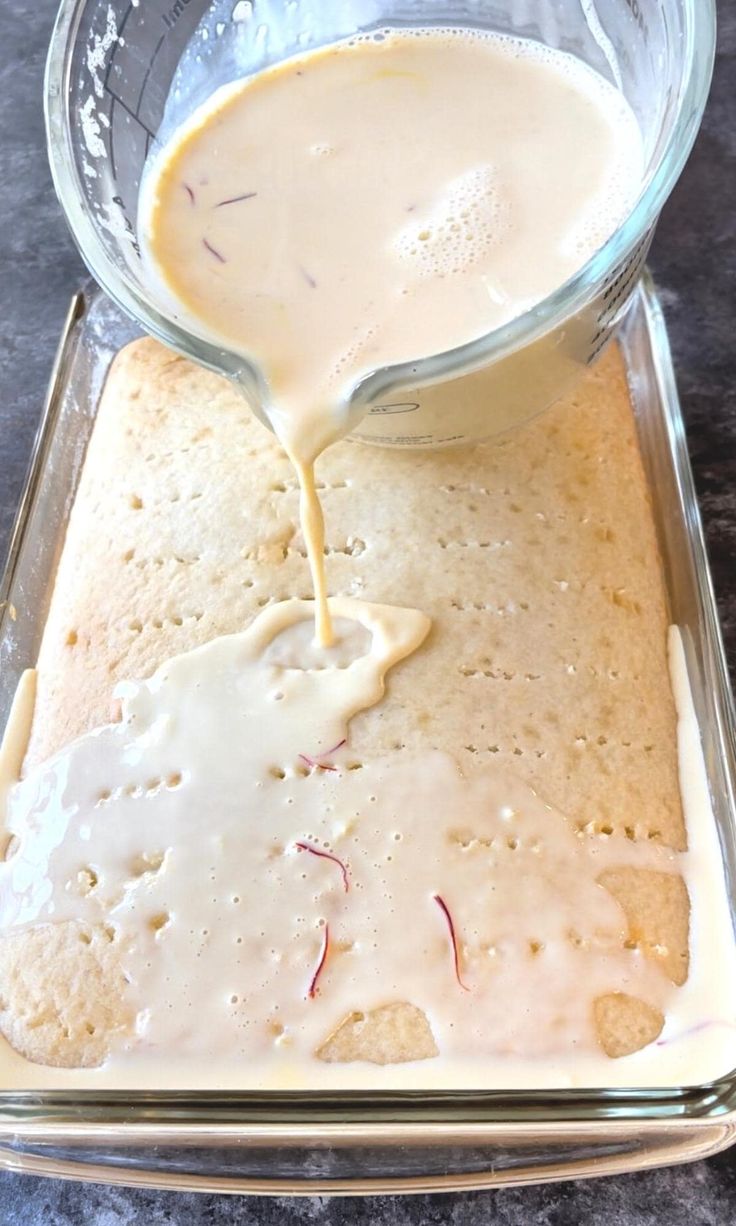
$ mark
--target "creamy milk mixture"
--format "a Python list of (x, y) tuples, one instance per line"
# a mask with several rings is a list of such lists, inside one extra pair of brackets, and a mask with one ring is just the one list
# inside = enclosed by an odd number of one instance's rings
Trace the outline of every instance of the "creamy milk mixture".
[[(16, 784), (32, 706), (30, 684), (21, 692), (0, 768), (8, 794), (8, 828), (17, 837), (0, 869), (0, 914), (6, 927), (76, 919), (109, 925), (127, 980), (135, 1033), (114, 1038), (111, 1057), (99, 1071), (54, 1071), (55, 1084), (314, 1086), (656, 1084), (691, 1080), (701, 1027), (714, 1028), (708, 1065), (698, 1064), (695, 1079), (723, 1071), (731, 1043), (729, 975), (716, 976), (708, 956), (733, 964), (722, 894), (701, 888), (717, 871), (717, 854), (681, 662), (675, 653), (688, 818), (700, 821), (698, 850), (686, 854), (580, 832), (519, 781), (486, 768), (465, 776), (452, 759), (436, 752), (356, 763), (349, 746), (351, 716), (381, 700), (386, 670), (421, 646), (430, 626), (421, 612), (325, 597), (322, 529), (311, 469), (317, 454), (345, 429), (349, 390), (368, 369), (454, 347), (510, 319), (562, 283), (611, 232), (636, 195), (642, 172), (641, 142), (632, 116), (613, 89), (568, 57), (518, 42), (460, 32), (419, 32), (360, 39), (301, 58), (219, 92), (161, 153), (147, 184), (148, 255), (184, 315), (221, 344), (254, 358), (268, 382), (268, 415), (298, 470), (319, 610), (315, 641), (312, 602), (287, 601), (265, 610), (249, 629), (168, 661), (147, 681), (124, 684), (122, 722), (86, 735)], [(626, 917), (597, 881), (604, 869), (623, 864), (685, 874), (693, 903), (690, 979), (677, 990), (639, 950), (625, 947)], [(422, 1062), (383, 1068), (323, 1063), (319, 1049), (347, 1017), (404, 1002), (425, 1014), (433, 1046)], [(614, 1063), (597, 1046), (591, 1005), (599, 994), (627, 992), (667, 1014), (658, 1044)], [(40, 1085), (49, 1074), (6, 1051), (3, 1076)]]
[[(113, 1036), (111, 1056), (99, 1070), (53, 1070), (54, 1084), (262, 1087), (651, 1085), (687, 1083), (721, 1074), (732, 1064), (734, 958), (725, 893), (712, 887), (720, 872), (718, 849), (679, 640), (671, 641), (684, 792), (692, 849), (688, 853), (581, 832), (519, 781), (486, 767), (465, 777), (451, 757), (436, 752), (357, 763), (349, 747), (349, 717), (381, 699), (386, 670), (421, 644), (430, 624), (419, 612), (339, 598), (331, 602), (337, 644), (328, 650), (311, 645), (311, 603), (295, 600), (271, 606), (242, 634), (224, 637), (167, 662), (145, 683), (122, 683), (122, 722), (83, 736), (10, 790), (6, 825), (16, 839), (0, 869), (0, 919), (4, 927), (75, 919), (108, 926), (125, 973), (133, 1033)], [(605, 869), (624, 865), (684, 874), (693, 904), (690, 975), (678, 989), (637, 949), (625, 948), (625, 915), (596, 880)], [(319, 1049), (345, 1019), (400, 1002), (424, 1011), (434, 1046), (421, 1062), (376, 1066), (324, 1063)], [(633, 994), (666, 1013), (666, 1028), (650, 1047), (614, 1062), (602, 1053), (594, 1033), (592, 1003), (598, 995), (617, 991)], [(0, 765), (0, 789), (18, 767), (32, 709), (22, 686)], [(0, 1060), (3, 1084), (44, 1085), (50, 1073), (5, 1050)]]
[(619, 92), (577, 60), (534, 43), (466, 31), (421, 30), (365, 36), (312, 53), (220, 90), (171, 140), (152, 167), (143, 195), (141, 226), (152, 267), (166, 284), (177, 309), (220, 345), (253, 358), (268, 380), (267, 414), (299, 472), (303, 495), (303, 520), (318, 601), (318, 634), (324, 643), (330, 634), (323, 570), (323, 525), (310, 468), (317, 455), (348, 428), (346, 401), (359, 378), (371, 370), (454, 348), (506, 322), (560, 286), (615, 229), (640, 189), (643, 172), (642, 140), (633, 114)]

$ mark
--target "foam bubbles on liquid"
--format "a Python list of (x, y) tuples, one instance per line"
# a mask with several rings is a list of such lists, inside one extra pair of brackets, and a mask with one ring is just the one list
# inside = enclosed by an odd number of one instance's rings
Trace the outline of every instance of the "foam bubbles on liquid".
[(508, 208), (495, 180), (493, 167), (479, 164), (450, 183), (442, 194), (423, 215), (415, 217), (398, 232), (393, 243), (397, 256), (420, 277), (433, 278), (461, 273), (481, 262), (508, 227)]
[[(588, 96), (591, 106), (607, 116), (616, 146), (605, 180), (584, 213), (560, 242), (561, 250), (579, 266), (601, 247), (622, 223), (631, 210), (644, 178), (645, 162), (642, 135), (634, 113), (618, 88), (577, 57), (532, 39), (486, 30), (433, 26), (402, 29), (399, 36), (448, 43), (458, 40), (490, 44), (496, 53), (512, 59), (524, 59), (547, 65), (556, 73), (568, 79), (572, 88)], [(439, 234), (433, 228), (429, 247), (422, 253), (412, 241), (412, 228), (408, 227), (398, 236), (397, 251), (424, 276), (443, 275), (469, 267), (487, 252), (480, 226), (463, 264), (451, 258), (451, 241), (442, 226)], [(388, 27), (355, 35), (343, 45), (347, 48), (363, 43), (387, 42), (398, 35)], [(446, 258), (438, 261), (450, 267), (437, 268), (431, 264), (431, 258), (439, 257), (444, 246)], [(496, 202), (502, 214), (501, 201), (496, 192)]]

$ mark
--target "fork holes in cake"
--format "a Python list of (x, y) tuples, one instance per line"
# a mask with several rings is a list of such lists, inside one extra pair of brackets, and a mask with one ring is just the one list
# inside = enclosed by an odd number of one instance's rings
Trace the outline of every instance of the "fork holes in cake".
[(77, 884), (79, 893), (85, 896), (91, 893), (96, 889), (99, 879), (96, 870), (90, 866), (83, 866), (77, 874)]
[(154, 874), (158, 872), (162, 866), (165, 858), (165, 853), (162, 851), (146, 852), (142, 853), (133, 859), (130, 868), (131, 876), (138, 877), (148, 874)]

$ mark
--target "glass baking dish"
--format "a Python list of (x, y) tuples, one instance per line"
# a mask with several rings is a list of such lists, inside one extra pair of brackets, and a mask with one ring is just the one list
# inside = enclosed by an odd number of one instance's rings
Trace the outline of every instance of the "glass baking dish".
[[(726, 1147), (736, 1134), (736, 1069), (716, 1083), (669, 1089), (461, 1092), (194, 1092), (0, 1091), (0, 1164), (17, 1169), (97, 1181), (222, 1191), (321, 1194), (472, 1189), (625, 1171), (704, 1157)], [(723, 856), (732, 915), (736, 889), (735, 741), (732, 702), (665, 327), (652, 285), (647, 280), (638, 290), (621, 334), (663, 560), (672, 622), (680, 628)], [(0, 730), (4, 725), (21, 671), (35, 662), (54, 574), (85, 449), (108, 367), (117, 350), (139, 332), (95, 287), (74, 296), (61, 342), (0, 589)]]

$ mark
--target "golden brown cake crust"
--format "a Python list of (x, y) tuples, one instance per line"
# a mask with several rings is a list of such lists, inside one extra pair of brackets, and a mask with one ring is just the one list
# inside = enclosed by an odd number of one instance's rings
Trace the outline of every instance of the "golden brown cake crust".
[(0, 1028), (13, 1047), (34, 1062), (63, 1067), (95, 1067), (104, 1060), (115, 1032), (129, 1029), (135, 1020), (125, 1000), (125, 981), (111, 930), (102, 925), (91, 926), (71, 921), (7, 933), (0, 941)]

